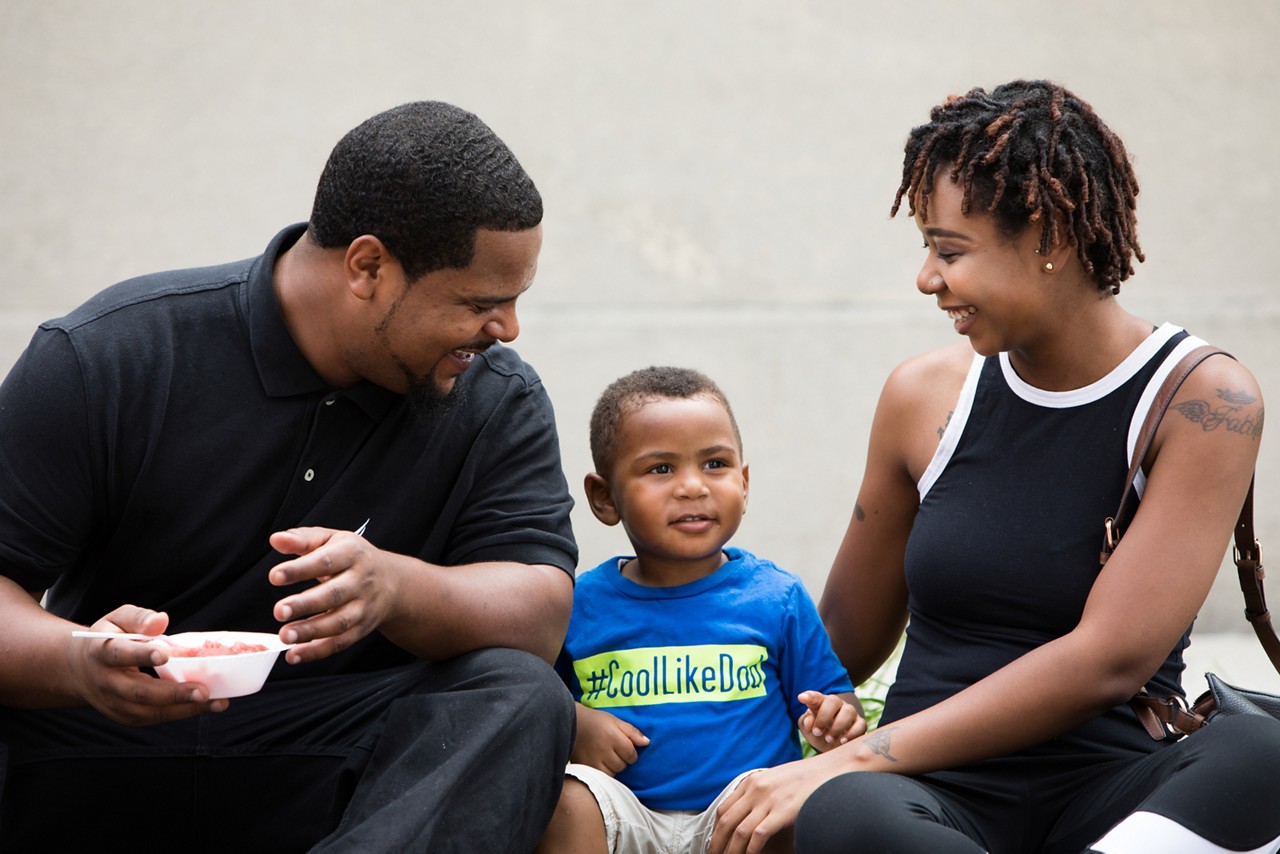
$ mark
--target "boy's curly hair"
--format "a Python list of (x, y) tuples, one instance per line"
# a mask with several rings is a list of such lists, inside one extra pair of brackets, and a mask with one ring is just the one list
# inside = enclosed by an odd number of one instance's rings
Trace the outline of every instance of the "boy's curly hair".
[(591, 455), (597, 473), (607, 478), (615, 461), (617, 449), (617, 438), (624, 418), (647, 403), (660, 399), (685, 399), (703, 397), (715, 400), (726, 409), (740, 451), (742, 444), (741, 435), (731, 407), (723, 391), (707, 376), (695, 370), (676, 367), (653, 366), (635, 371), (612, 382), (601, 395), (592, 412), (589, 431)]

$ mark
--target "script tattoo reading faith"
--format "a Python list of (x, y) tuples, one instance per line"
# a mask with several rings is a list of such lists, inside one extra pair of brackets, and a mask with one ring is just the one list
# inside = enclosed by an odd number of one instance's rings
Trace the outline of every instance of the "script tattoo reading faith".
[(1246, 393), (1227, 389), (1217, 389), (1217, 395), (1224, 402), (1215, 405), (1203, 400), (1191, 400), (1176, 404), (1171, 407), (1189, 420), (1200, 425), (1205, 432), (1212, 431), (1220, 428), (1255, 439), (1260, 438), (1263, 429), (1265, 409), (1259, 409), (1256, 414), (1250, 413), (1242, 414), (1243, 408), (1257, 401), (1255, 397)]

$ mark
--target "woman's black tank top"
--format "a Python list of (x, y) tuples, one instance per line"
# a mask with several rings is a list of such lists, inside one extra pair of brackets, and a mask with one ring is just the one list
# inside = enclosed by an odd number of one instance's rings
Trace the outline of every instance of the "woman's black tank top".
[[(1098, 571), (1104, 519), (1115, 512), (1138, 431), (1160, 383), (1185, 352), (1204, 342), (1167, 323), (1158, 329), (1108, 375), (1087, 387), (1065, 392), (1047, 392), (1028, 385), (1015, 374), (1006, 355), (975, 359), (935, 456), (918, 485), (921, 501), (904, 557), (910, 614), (907, 639), (882, 720), (884, 724), (942, 701), (1036, 647), (1074, 629)], [(1027, 753), (1151, 751), (1156, 745), (1123, 705)], [(1178, 692), (1190, 628), (1148, 685), (1162, 695)]]

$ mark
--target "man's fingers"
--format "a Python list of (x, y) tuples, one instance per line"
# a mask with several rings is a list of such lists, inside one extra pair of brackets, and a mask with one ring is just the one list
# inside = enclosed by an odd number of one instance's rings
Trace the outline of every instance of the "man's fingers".
[(363, 557), (377, 550), (364, 539), (350, 531), (337, 531), (325, 528), (304, 528), (274, 533), (271, 538), (271, 545), (281, 553), (298, 555), (294, 559), (281, 562), (271, 569), (268, 576), (270, 583), (277, 586), (284, 586), (304, 581), (327, 580), (356, 566)]
[[(280, 622), (301, 621), (330, 613), (357, 600), (349, 584), (340, 575), (328, 579), (303, 592), (285, 597), (276, 603), (272, 613)], [(306, 641), (317, 636), (345, 631), (349, 626), (340, 625), (336, 627), (332, 624), (314, 626), (310, 634), (300, 634), (297, 640)]]
[(229, 700), (222, 699), (201, 703), (184, 703), (163, 705), (129, 704), (109, 708), (104, 714), (116, 721), (127, 725), (144, 726), (160, 724), (192, 717), (206, 713), (215, 713), (223, 711), (229, 706)]
[(287, 663), (293, 665), (321, 660), (329, 657), (350, 646), (352, 640), (345, 640), (340, 637), (326, 637), (318, 640), (296, 644), (285, 651), (285, 658)]
[(155, 677), (136, 671), (122, 670), (105, 675), (101, 685), (100, 700), (94, 704), (111, 719), (130, 725), (152, 725), (185, 718), (208, 712), (221, 712), (229, 706), (227, 699), (209, 700), (207, 687), (198, 683), (180, 683)]
[[(295, 619), (281, 628), (280, 637), (285, 643), (298, 644), (327, 641), (326, 655), (340, 651), (370, 633), (375, 628), (366, 601), (356, 598), (347, 601), (333, 598), (330, 594), (342, 589), (336, 580), (319, 586), (314, 593), (319, 599), (314, 599), (313, 593), (292, 597), (277, 604), (274, 615), (281, 620)], [(315, 604), (301, 605), (311, 596)], [(293, 608), (306, 608), (299, 613)]]
[(324, 544), (336, 532), (332, 529), (315, 527), (299, 527), (273, 533), (269, 539), (271, 546), (277, 551), (283, 554), (303, 555), (312, 551)]
[(106, 639), (99, 642), (99, 658), (102, 663), (113, 668), (130, 668), (153, 667), (166, 662), (169, 654), (160, 643), (125, 639)]
[(124, 632), (138, 632), (146, 634), (160, 634), (168, 627), (168, 614), (130, 604), (126, 604), (115, 609), (93, 625), (93, 631), (109, 631), (114, 628)]

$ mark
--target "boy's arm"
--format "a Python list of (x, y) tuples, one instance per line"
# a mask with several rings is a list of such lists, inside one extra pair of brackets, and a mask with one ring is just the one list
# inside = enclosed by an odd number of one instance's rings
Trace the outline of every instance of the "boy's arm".
[(825, 694), (815, 691), (804, 691), (797, 698), (808, 707), (801, 716), (797, 725), (808, 742), (817, 750), (822, 752), (845, 743), (866, 732), (867, 725), (860, 702), (854, 693)]
[(579, 702), (575, 703), (577, 718), (577, 733), (571, 759), (575, 763), (587, 765), (614, 776), (636, 761), (638, 757), (638, 748), (649, 745), (649, 738), (631, 724), (607, 712), (585, 706)]
[(861, 704), (854, 692), (854, 686), (832, 647), (830, 638), (813, 602), (803, 584), (797, 579), (790, 591), (790, 599), (782, 625), (780, 647), (787, 652), (778, 656), (780, 687), (790, 702), (799, 729), (812, 747), (821, 752), (851, 740), (866, 731), (867, 727)]

